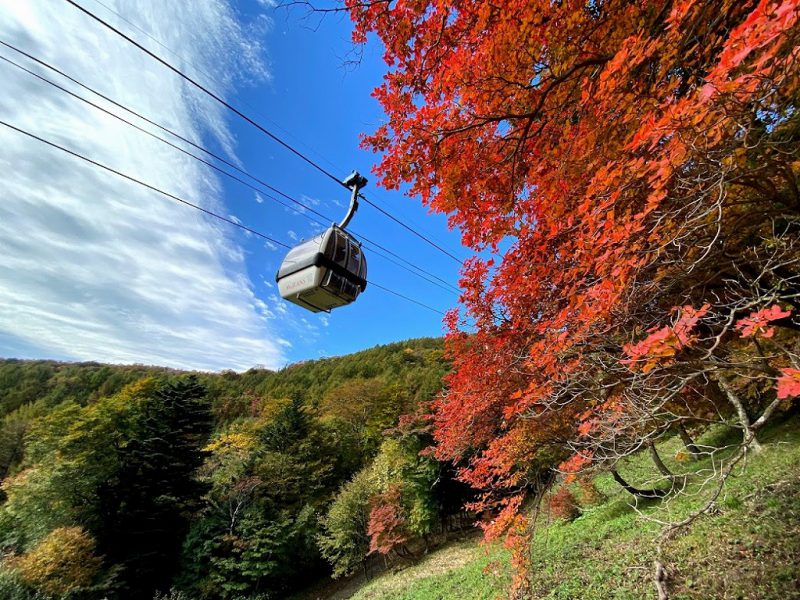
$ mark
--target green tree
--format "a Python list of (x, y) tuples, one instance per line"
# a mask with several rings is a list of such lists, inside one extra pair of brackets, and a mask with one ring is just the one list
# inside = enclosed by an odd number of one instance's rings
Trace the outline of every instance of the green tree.
[(25, 404), (6, 415), (0, 422), (0, 481), (8, 475), (21, 463), (24, 457), (26, 436), (35, 419), (45, 414), (46, 409), (41, 402)]
[(202, 450), (211, 427), (209, 408), (203, 387), (191, 377), (176, 382), (161, 384), (149, 379), (128, 386), (120, 393), (83, 407), (73, 403), (65, 403), (31, 425), (23, 469), (2, 483), (8, 499), (0, 512), (0, 537), (6, 547), (28, 554), (57, 530), (82, 525), (92, 533), (110, 564), (122, 567), (118, 595), (125, 598), (151, 598), (154, 589), (159, 586), (166, 588), (173, 573), (189, 517), (203, 492), (193, 474), (204, 458)]
[(441, 513), (436, 491), (439, 475), (439, 466), (432, 458), (420, 456), (423, 445), (422, 438), (416, 435), (402, 435), (396, 438), (387, 438), (380, 447), (380, 451), (372, 462), (341, 487), (321, 523), (323, 529), (317, 539), (320, 551), (332, 566), (335, 577), (352, 573), (359, 565), (363, 565), (371, 546), (387, 547), (383, 542), (374, 544), (370, 537), (370, 523), (380, 521), (371, 514), (387, 505), (386, 498), (391, 498), (392, 514), (403, 521), (403, 531), (417, 537), (425, 537), (433, 531), (439, 522)]
[(25, 458), (20, 472), (4, 481), (2, 487), (8, 499), (0, 511), (0, 539), (5, 546), (18, 550), (27, 550), (56, 528), (81, 523), (94, 532), (100, 532), (105, 526), (103, 489), (116, 480), (120, 466), (120, 452), (134, 435), (136, 418), (142, 401), (155, 390), (155, 382), (150, 379), (127, 387), (118, 394), (85, 407), (69, 402), (60, 405), (45, 416), (34, 421), (26, 437)]
[(371, 458), (380, 444), (384, 430), (394, 425), (406, 402), (398, 385), (390, 385), (378, 378), (367, 379), (355, 378), (346, 381), (327, 391), (322, 398), (318, 410), (321, 422), (331, 430), (349, 469), (353, 471), (357, 470)]
[(306, 410), (300, 398), (296, 396), (291, 400), (269, 402), (261, 417), (239, 422), (217, 437), (207, 448), (212, 452), (201, 471), (210, 486), (201, 519), (194, 524), (184, 549), (184, 571), (180, 579), (182, 586), (206, 597), (230, 598), (260, 593), (283, 593), (299, 577), (320, 571), (322, 565), (315, 543), (317, 528), (317, 508), (327, 500), (331, 491), (336, 456), (325, 434)]
[(123, 596), (127, 598), (151, 598), (155, 589), (167, 590), (176, 571), (181, 546), (188, 530), (189, 517), (196, 510), (204, 488), (194, 475), (204, 459), (203, 449), (211, 430), (211, 413), (205, 389), (193, 376), (164, 385), (142, 403), (135, 426), (135, 436), (120, 450), (120, 466), (116, 481), (99, 492), (104, 497), (108, 519), (101, 532), (101, 546), (112, 561), (123, 567), (121, 577)]
[(428, 456), (419, 456), (423, 446), (416, 436), (398, 438), (389, 438), (382, 444), (380, 452), (371, 466), (372, 476), (381, 493), (386, 493), (391, 487), (396, 486), (400, 493), (401, 503), (404, 509), (406, 518), (406, 527), (410, 533), (416, 536), (426, 536), (433, 531), (439, 520), (440, 512), (436, 497), (435, 488), (439, 478), (439, 467), (437, 462)]
[(379, 491), (369, 469), (365, 469), (354, 476), (352, 480), (342, 486), (321, 522), (322, 530), (317, 539), (322, 556), (331, 563), (334, 578), (352, 573), (359, 565), (363, 565), (370, 548), (368, 530), (370, 507), (370, 498)]

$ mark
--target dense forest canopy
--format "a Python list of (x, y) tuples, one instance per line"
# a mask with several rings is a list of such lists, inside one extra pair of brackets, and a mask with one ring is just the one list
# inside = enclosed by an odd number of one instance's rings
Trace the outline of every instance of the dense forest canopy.
[(466, 488), (454, 481), (453, 469), (419, 453), (431, 443), (428, 410), (450, 365), (444, 357), (442, 340), (420, 339), (379, 347), (348, 356), (294, 364), (282, 370), (186, 374), (164, 368), (10, 360), (0, 361), (0, 449), (3, 501), (0, 511), (0, 540), (5, 558), (0, 573), (0, 592), (4, 598), (152, 598), (154, 593), (180, 589), (198, 598), (275, 597), (332, 573), (340, 576), (365, 567), (373, 555), (381, 555), (443, 530), (448, 515), (458, 514), (469, 497)]

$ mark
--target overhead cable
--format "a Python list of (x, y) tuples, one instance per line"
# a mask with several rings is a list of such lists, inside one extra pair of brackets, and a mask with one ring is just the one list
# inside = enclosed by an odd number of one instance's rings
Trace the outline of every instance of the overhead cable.
[[(347, 188), (337, 176), (266, 128), (204, 85), (144, 46), (128, 35), (83, 6), (72, 0), (65, 1), (128, 42), (170, 70), (254, 127), (340, 186)], [(377, 205), (362, 195), (362, 199), (407, 230), (459, 264), (463, 262), (456, 256), (438, 244)]]
[[(16, 132), (73, 156), (90, 164), (95, 167), (137, 184), (172, 200), (199, 211), (286, 249), (291, 249), (290, 245), (249, 227), (241, 223), (200, 206), (176, 195), (165, 191), (153, 185), (90, 158), (5, 121), (0, 120), (0, 124)], [(370, 280), (369, 283), (382, 290), (425, 308), (443, 316), (444, 312), (402, 294)]]
[[(274, 193), (301, 207), (296, 208), (277, 198), (263, 189), (258, 188), (208, 161), (83, 97), (7, 58), (0, 56), (0, 59), (47, 84), (100, 111), (202, 163), (220, 173), (312, 221), (325, 227), (333, 220), (305, 203), (287, 194), (216, 153), (205, 148), (186, 137), (98, 91), (47, 62), (1, 39), (0, 44), (18, 53), (65, 78), (117, 107), (165, 132), (222, 163)], [(422, 268), (362, 234), (353, 230), (377, 255), (416, 276), (451, 293), (460, 294), (459, 290), (442, 278)], [(326, 221), (324, 222), (305, 213), (307, 211)]]

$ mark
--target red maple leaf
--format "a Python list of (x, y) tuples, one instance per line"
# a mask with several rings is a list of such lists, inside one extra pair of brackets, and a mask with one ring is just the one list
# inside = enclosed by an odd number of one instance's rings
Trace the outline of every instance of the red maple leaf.
[(747, 317), (741, 319), (736, 323), (735, 327), (739, 330), (742, 337), (758, 336), (764, 338), (771, 338), (774, 334), (774, 328), (767, 326), (770, 322), (787, 317), (791, 315), (791, 310), (783, 310), (779, 305), (775, 304), (768, 308), (763, 308), (757, 311), (753, 312)]
[(800, 396), (800, 369), (790, 368), (783, 368), (781, 371), (781, 375), (777, 381), (777, 397), (780, 399), (785, 399)]

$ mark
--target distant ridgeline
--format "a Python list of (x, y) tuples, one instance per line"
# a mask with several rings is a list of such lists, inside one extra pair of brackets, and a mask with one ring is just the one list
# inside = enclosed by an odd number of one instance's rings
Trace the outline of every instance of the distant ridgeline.
[[(377, 347), (346, 356), (307, 361), (290, 365), (279, 371), (256, 368), (240, 374), (230, 371), (214, 374), (196, 372), (197, 378), (209, 388), (209, 398), (233, 397), (236, 393), (243, 392), (277, 397), (298, 394), (304, 398), (321, 397), (326, 391), (348, 379), (379, 377), (389, 383), (426, 383), (435, 387), (426, 392), (438, 391), (445, 364), (443, 357), (443, 340), (438, 338), (422, 338)], [(117, 393), (126, 385), (146, 377), (178, 376), (186, 372), (169, 368), (138, 365), (111, 365), (95, 362), (67, 363), (49, 360), (0, 359), (0, 416), (4, 416), (25, 404), (40, 401), (52, 407), (66, 400), (83, 404)], [(420, 376), (424, 373), (439, 373), (432, 378)], [(406, 374), (412, 371), (417, 373), (406, 381)]]
[(156, 367), (13, 360), (0, 360), (0, 476), (2, 483), (0, 514), (0, 597), (10, 600), (41, 598), (153, 598), (155, 594), (181, 589), (190, 598), (279, 598), (318, 578), (366, 569), (372, 555), (413, 551), (447, 529), (468, 497), (466, 489), (454, 481), (452, 468), (419, 453), (431, 443), (428, 404), (439, 392), (448, 366), (441, 339), (420, 339), (378, 347), (348, 356), (305, 362), (274, 372), (257, 368), (243, 373), (189, 373)]

